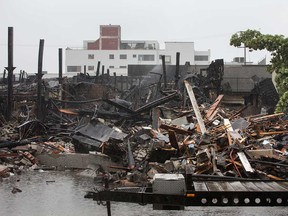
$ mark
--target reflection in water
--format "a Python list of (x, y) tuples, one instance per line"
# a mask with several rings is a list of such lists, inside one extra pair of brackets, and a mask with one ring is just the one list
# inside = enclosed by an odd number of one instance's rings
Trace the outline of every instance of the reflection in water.
[[(92, 179), (78, 176), (72, 171), (58, 172), (42, 172), (32, 171), (18, 176), (14, 176), (9, 181), (5, 180), (0, 183), (0, 216), (4, 215), (15, 216), (67, 216), (83, 216), (98, 215), (103, 216), (107, 215), (106, 211), (106, 207), (99, 205), (94, 201), (90, 199), (84, 199), (85, 192), (95, 187)], [(263, 216), (268, 215), (287, 215), (287, 208), (283, 207), (256, 207), (241, 207), (243, 208), (229, 207), (224, 208), (218, 207), (188, 207), (183, 211), (153, 211), (151, 205), (141, 206), (137, 204), (125, 203), (118, 203), (112, 202), (112, 215), (122, 216), (159, 215), (173, 216), (178, 215), (219, 215), (224, 216), (239, 215), (259, 215)], [(12, 190), (15, 186), (23, 191), (13, 195)]]

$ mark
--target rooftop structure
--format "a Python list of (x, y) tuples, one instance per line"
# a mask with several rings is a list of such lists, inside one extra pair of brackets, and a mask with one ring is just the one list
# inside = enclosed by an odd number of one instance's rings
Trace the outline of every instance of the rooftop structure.
[(165, 60), (167, 65), (176, 65), (176, 52), (180, 52), (180, 65), (184, 65), (187, 61), (192, 65), (208, 65), (210, 62), (210, 50), (204, 51), (195, 51), (193, 42), (165, 42), (165, 49), (160, 49), (159, 41), (153, 40), (121, 40), (121, 27), (118, 25), (100, 25), (100, 36), (96, 41), (87, 40), (83, 42), (83, 47), (79, 49), (75, 48), (66, 48), (66, 72), (71, 73), (77, 73), (84, 72), (94, 75), (97, 69), (98, 60), (105, 67), (105, 71), (107, 68), (111, 74), (115, 73), (118, 75), (122, 75), (126, 76), (128, 73), (128, 65), (158, 65), (162, 64), (161, 56), (165, 54)]

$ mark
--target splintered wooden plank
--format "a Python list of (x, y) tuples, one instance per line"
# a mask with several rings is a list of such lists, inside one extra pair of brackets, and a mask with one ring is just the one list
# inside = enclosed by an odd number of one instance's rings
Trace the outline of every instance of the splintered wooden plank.
[(260, 188), (264, 191), (275, 191), (275, 189), (267, 184), (268, 183), (262, 182), (254, 182), (255, 185)]
[(217, 183), (222, 187), (223, 191), (234, 191), (234, 188), (228, 183), (230, 182), (221, 182), (223, 181)]
[(242, 182), (242, 186), (243, 185), (250, 191), (262, 191), (261, 188), (257, 187), (253, 182)]
[(248, 191), (246, 187), (245, 186), (240, 183), (242, 182), (236, 181), (235, 182), (231, 182), (230, 184), (234, 189), (236, 191)]
[(249, 162), (245, 154), (243, 153), (245, 152), (238, 152), (237, 155), (238, 155), (241, 162), (246, 172), (248, 172), (253, 173), (254, 171)]
[(206, 182), (206, 185), (209, 191), (223, 191), (222, 187), (220, 187), (222, 186), (217, 183), (219, 182), (214, 182), (210, 181), (212, 182), (208, 181), (210, 182)]
[(192, 88), (188, 81), (184, 80), (185, 86), (187, 90), (187, 92), (189, 96), (190, 100), (194, 110), (198, 123), (200, 127), (201, 133), (204, 134), (206, 133), (206, 128), (200, 112), (195, 96)]
[(204, 182), (198, 182), (194, 181), (193, 184), (196, 192), (197, 191), (208, 191), (208, 189)]
[(286, 188), (281, 186), (282, 185), (277, 184), (277, 182), (266, 182), (266, 185), (267, 183), (270, 187), (274, 188), (275, 191), (287, 191), (287, 189)]
[(212, 105), (211, 106), (206, 114), (206, 118), (209, 120), (212, 120), (213, 116), (212, 118), (213, 115), (212, 115), (216, 110), (222, 99), (223, 99), (224, 95), (219, 95)]

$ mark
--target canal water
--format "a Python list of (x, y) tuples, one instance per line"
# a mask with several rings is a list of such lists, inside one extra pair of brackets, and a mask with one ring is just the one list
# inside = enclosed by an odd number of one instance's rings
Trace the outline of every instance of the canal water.
[[(91, 178), (81, 177), (72, 171), (67, 171), (59, 172), (55, 171), (49, 172), (30, 171), (18, 176), (14, 176), (9, 180), (3, 180), (0, 184), (0, 216), (91, 216), (96, 215), (103, 216), (107, 215), (106, 207), (99, 205), (93, 200), (84, 198), (86, 191), (91, 190), (95, 186)], [(148, 205), (142, 206), (137, 204), (127, 203), (120, 203), (112, 202), (112, 216), (136, 216), (140, 215), (157, 216), (163, 215), (168, 216), (187, 216), (193, 215), (208, 216), (212, 215), (231, 216), (273, 216), (288, 216), (288, 207), (197, 207), (186, 207), (184, 211), (166, 211), (152, 210), (152, 205)], [(13, 187), (19, 188), (23, 192), (12, 193)]]

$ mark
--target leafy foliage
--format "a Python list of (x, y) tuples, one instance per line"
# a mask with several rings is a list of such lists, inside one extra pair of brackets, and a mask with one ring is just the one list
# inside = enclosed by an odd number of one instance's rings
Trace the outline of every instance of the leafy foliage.
[(247, 29), (249, 30), (239, 32), (232, 35), (230, 41), (230, 45), (237, 47), (244, 43), (247, 48), (255, 50), (262, 50), (266, 49), (267, 51), (271, 52), (271, 64), (268, 68), (268, 71), (276, 73), (276, 78), (275, 80), (277, 84), (277, 88), (280, 98), (276, 108), (277, 113), (282, 111), (287, 113), (288, 109), (288, 38), (286, 38), (282, 35), (278, 35), (262, 34), (257, 30), (253, 30)]

